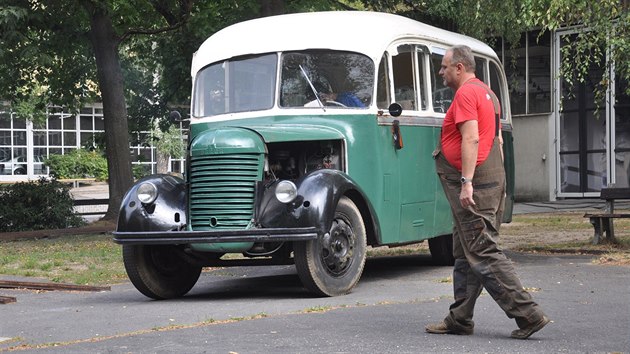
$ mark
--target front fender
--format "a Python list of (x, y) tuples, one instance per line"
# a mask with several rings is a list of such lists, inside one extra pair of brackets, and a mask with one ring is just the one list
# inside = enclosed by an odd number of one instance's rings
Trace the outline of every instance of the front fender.
[[(340, 198), (345, 194), (351, 192), (361, 198), (366, 204), (368, 200), (357, 184), (348, 176), (342, 172), (337, 170), (322, 169), (307, 175), (296, 181), (298, 195), (293, 202), (286, 204), (279, 202), (275, 196), (276, 183), (267, 188), (264, 192), (255, 218), (262, 227), (316, 227), (320, 236), (329, 231), (334, 217), (336, 206)], [(369, 219), (374, 220), (372, 214)], [(371, 207), (369, 209), (371, 215)]]
[[(122, 201), (118, 220), (117, 231), (137, 232), (148, 231), (162, 231), (175, 230), (179, 229), (186, 224), (186, 185), (184, 180), (176, 176), (161, 174), (145, 177), (136, 182), (127, 192)], [(146, 205), (140, 202), (137, 197), (137, 190), (140, 184), (149, 182), (152, 183), (157, 187), (158, 193), (157, 199), (152, 203)]]

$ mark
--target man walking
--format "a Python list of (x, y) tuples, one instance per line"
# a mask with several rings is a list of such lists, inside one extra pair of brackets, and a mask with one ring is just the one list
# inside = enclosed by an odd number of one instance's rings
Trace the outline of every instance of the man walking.
[(453, 252), (455, 259), (453, 274), (454, 295), (455, 301), (450, 307), (449, 313), (442, 322), (425, 326), (426, 332), (442, 334), (472, 334), (474, 327), (473, 316), (475, 302), (484, 287), (509, 318), (514, 318), (519, 328), (511, 333), (512, 338), (525, 339), (541, 329), (550, 321), (521, 284), (510, 261), (498, 247), (496, 241), (502, 217), (505, 197), (505, 172), (503, 166), (499, 115), (500, 111), (499, 103), (493, 92), (475, 76), (475, 60), (470, 48), (466, 46), (454, 46), (448, 50), (442, 60), (440, 72), (445, 85), (455, 90), (455, 96), (443, 122), (440, 144), (434, 153), (437, 172), (452, 210), (455, 223), (453, 234)]

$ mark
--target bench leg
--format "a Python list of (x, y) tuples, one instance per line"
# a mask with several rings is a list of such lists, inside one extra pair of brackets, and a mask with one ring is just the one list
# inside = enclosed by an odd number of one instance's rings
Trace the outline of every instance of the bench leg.
[(596, 245), (599, 244), (602, 238), (602, 219), (598, 217), (590, 217), (589, 220), (592, 225), (593, 225), (594, 229), (594, 235), (593, 239), (592, 244)]
[(606, 233), (606, 241), (610, 243), (617, 243), (617, 241), (614, 234), (614, 228), (613, 219), (611, 218), (607, 218), (604, 222), (603, 229)]

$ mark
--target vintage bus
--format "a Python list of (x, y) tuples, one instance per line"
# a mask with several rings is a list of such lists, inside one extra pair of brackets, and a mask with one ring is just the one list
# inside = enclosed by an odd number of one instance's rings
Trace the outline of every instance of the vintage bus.
[(124, 265), (131, 281), (141, 293), (156, 300), (183, 296), (194, 286), (205, 266), (294, 264), (305, 288), (322, 296), (347, 294), (357, 283), (363, 270), (368, 247), (408, 245), (428, 240), (431, 255), (438, 264), (452, 264), (452, 215), (435, 172), (432, 154), (440, 135), (441, 124), (454, 94), (438, 75), (443, 55), (450, 46), (463, 43), (471, 47), (476, 57), (476, 75), (491, 86), (502, 104), (501, 122), (508, 182), (506, 221), (510, 220), (514, 177), (512, 134), (506, 76), (494, 51), (483, 42), (396, 15), (371, 12), (321, 12), (283, 15), (252, 20), (230, 26), (207, 38), (193, 57), (191, 71), (193, 82), (185, 176), (154, 175), (141, 179), (125, 194), (114, 240), (123, 246)]

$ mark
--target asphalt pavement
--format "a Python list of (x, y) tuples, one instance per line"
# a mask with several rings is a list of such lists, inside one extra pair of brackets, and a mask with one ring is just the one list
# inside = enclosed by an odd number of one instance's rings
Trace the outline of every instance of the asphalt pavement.
[[(434, 266), (428, 255), (369, 258), (359, 285), (348, 295), (329, 298), (314, 297), (303, 288), (293, 266), (241, 267), (206, 270), (192, 291), (183, 298), (166, 301), (154, 301), (143, 296), (129, 282), (113, 285), (111, 291), (93, 292), (63, 291), (1, 290), (2, 295), (15, 297), (18, 302), (0, 305), (0, 352), (17, 350), (28, 353), (438, 353), (541, 353), (558, 352), (581, 353), (604, 352), (630, 352), (630, 267), (593, 265), (593, 256), (530, 255), (508, 252), (524, 285), (541, 305), (553, 322), (527, 340), (514, 340), (508, 336), (516, 327), (484, 291), (477, 304), (475, 334), (471, 336), (433, 335), (424, 332), (424, 324), (441, 321), (452, 300), (451, 268)], [(570, 200), (550, 203), (516, 203), (515, 213), (597, 209), (604, 206), (599, 200)], [(72, 190), (76, 198), (106, 198), (106, 190), (101, 186)]]
[(303, 289), (293, 266), (223, 268), (205, 272), (191, 292), (180, 300), (154, 301), (143, 296), (129, 283), (114, 285), (110, 292), (84, 292), (3, 290), (3, 294), (17, 297), (17, 302), (0, 306), (0, 351), (16, 349), (29, 353), (342, 353), (469, 353), (630, 352), (630, 274), (628, 267), (594, 265), (589, 256), (546, 256), (509, 253), (525, 286), (544, 309), (553, 322), (527, 340), (515, 340), (508, 337), (516, 327), (514, 321), (507, 318), (487, 294), (483, 293), (477, 304), (475, 334), (471, 336), (433, 335), (423, 332), (424, 324), (439, 321), (445, 315), (452, 298), (449, 267), (433, 266), (428, 255), (370, 258), (358, 287), (348, 295), (329, 298), (314, 297)]

